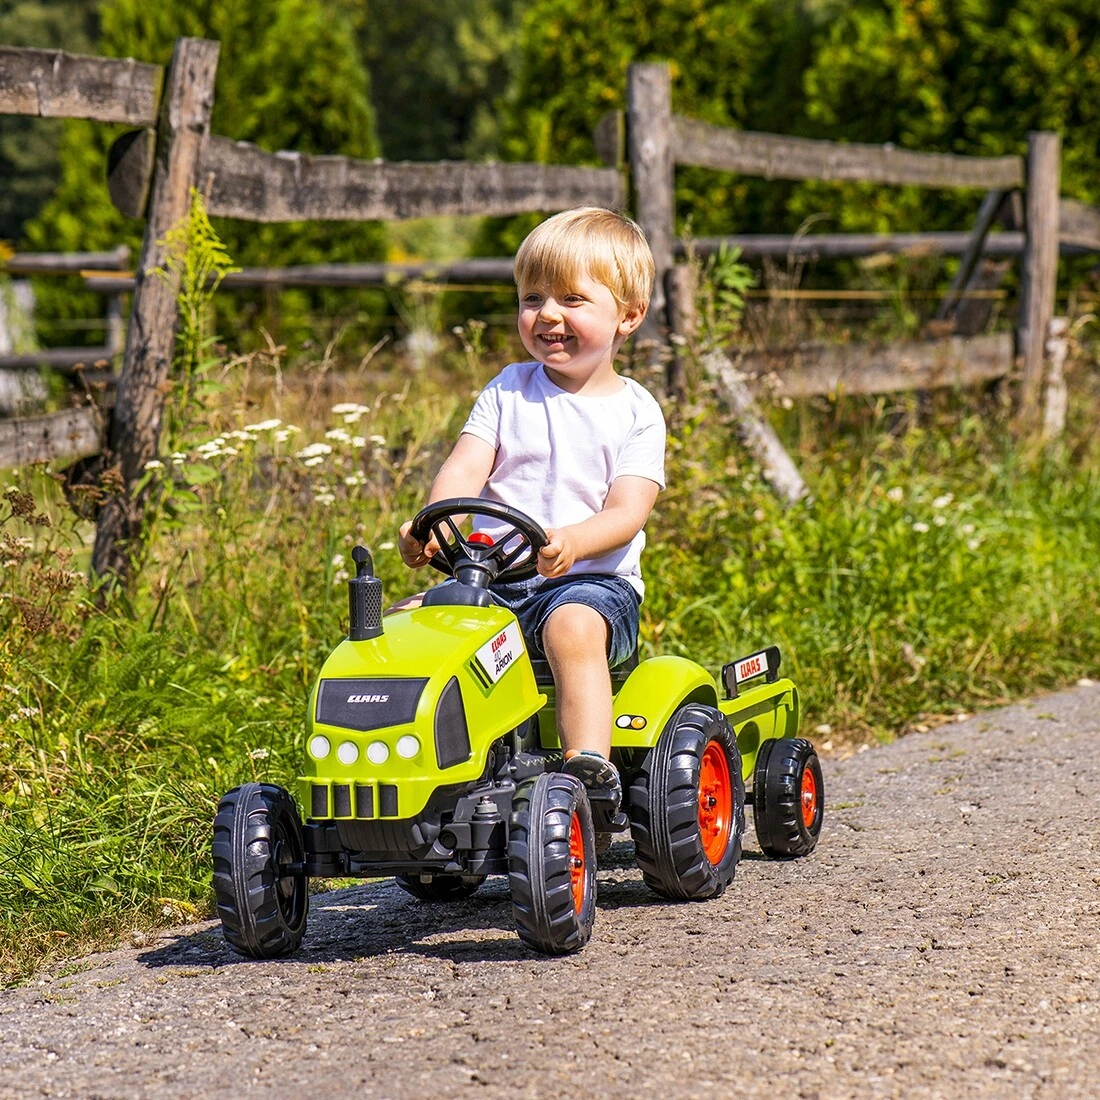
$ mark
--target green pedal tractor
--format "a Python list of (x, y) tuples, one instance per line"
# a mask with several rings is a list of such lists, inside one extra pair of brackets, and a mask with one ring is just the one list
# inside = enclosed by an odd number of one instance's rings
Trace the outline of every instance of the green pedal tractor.
[[(629, 827), (645, 884), (666, 899), (707, 899), (719, 896), (733, 879), (741, 854), (746, 799), (745, 782), (750, 779), (756, 836), (763, 853), (776, 858), (804, 857), (817, 845), (824, 803), (820, 763), (811, 742), (797, 737), (799, 706), (795, 684), (778, 675), (780, 652), (773, 646), (723, 666), (721, 688), (703, 667), (681, 656), (633, 657), (612, 671), (614, 725), (611, 756), (623, 779), (623, 806), (616, 812), (561, 769), (562, 755), (555, 727), (553, 682), (547, 662), (531, 658), (514, 615), (491, 599), (489, 583), (531, 576), (546, 536), (538, 525), (515, 509), (473, 498), (431, 504), (416, 517), (412, 533), (424, 542), (433, 531), (441, 548), (431, 563), (454, 580), (429, 590), (421, 607), (382, 616), (382, 590), (363, 546), (352, 551), (358, 574), (350, 580), (350, 630), (324, 664), (309, 704), (306, 764), (299, 789), (305, 824), (290, 793), (274, 784), (244, 783), (221, 798), (214, 823), (214, 887), (225, 938), (241, 954), (268, 959), (295, 950), (307, 927), (309, 877), (394, 876), (401, 888), (429, 903), (468, 898), (489, 875), (507, 875), (519, 938), (538, 951), (560, 955), (578, 950), (589, 940), (595, 917), (597, 852)], [(459, 533), (460, 516), (473, 513), (506, 521), (512, 529), (496, 542)]]

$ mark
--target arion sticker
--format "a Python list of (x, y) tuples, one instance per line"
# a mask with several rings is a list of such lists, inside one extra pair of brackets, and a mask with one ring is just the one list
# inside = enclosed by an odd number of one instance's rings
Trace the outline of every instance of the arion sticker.
[(513, 622), (491, 640), (476, 651), (475, 657), (480, 667), (492, 683), (496, 683), (524, 652), (524, 645), (518, 623)]
[(643, 729), (647, 723), (645, 716), (639, 715), (623, 714), (618, 717), (615, 723), (618, 728), (623, 729), (633, 729), (638, 730)]

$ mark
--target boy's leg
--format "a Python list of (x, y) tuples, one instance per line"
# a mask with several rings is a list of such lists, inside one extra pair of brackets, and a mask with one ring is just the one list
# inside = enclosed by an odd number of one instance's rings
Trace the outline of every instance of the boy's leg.
[(542, 645), (552, 669), (555, 683), (557, 728), (566, 760), (584, 750), (597, 751), (607, 758), (611, 748), (612, 710), (611, 684), (607, 661), (609, 627), (602, 614), (591, 607), (577, 603), (563, 603), (551, 612), (542, 629)]

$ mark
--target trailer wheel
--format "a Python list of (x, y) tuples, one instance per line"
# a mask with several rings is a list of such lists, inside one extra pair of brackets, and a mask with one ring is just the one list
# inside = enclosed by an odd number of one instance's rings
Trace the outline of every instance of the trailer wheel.
[(688, 703), (674, 714), (630, 786), (628, 807), (637, 860), (647, 885), (661, 896), (678, 899), (700, 900), (720, 896), (733, 878), (741, 855), (745, 800), (741, 758), (729, 721), (715, 707)]
[(213, 826), (213, 885), (225, 940), (237, 952), (254, 958), (274, 958), (296, 950), (305, 931), (308, 911), (307, 878), (303, 870), (304, 856), (301, 823), (294, 801), (285, 789), (271, 784), (247, 783), (228, 792), (220, 801)]
[(596, 884), (596, 853), (591, 811), (583, 784), (568, 774), (557, 772), (542, 774), (517, 789), (509, 825), (509, 879), (514, 920), (521, 940), (536, 951), (558, 955), (579, 951), (590, 938), (595, 918)]
[(806, 856), (816, 847), (822, 824), (824, 805), (824, 787), (819, 759), (811, 742), (805, 739), (782, 738), (766, 741), (760, 748), (754, 770), (753, 785), (754, 826), (761, 849), (769, 857), (782, 859)]
[(399, 887), (414, 897), (426, 902), (449, 902), (462, 900), (473, 895), (484, 881), (486, 876), (478, 875), (436, 875), (397, 875), (395, 881)]

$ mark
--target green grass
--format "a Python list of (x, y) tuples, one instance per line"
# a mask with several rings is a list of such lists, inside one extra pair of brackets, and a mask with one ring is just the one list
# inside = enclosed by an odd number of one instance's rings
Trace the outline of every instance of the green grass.
[[(397, 524), (416, 510), (488, 367), (469, 354), (442, 376), (419, 375), (313, 376), (296, 389), (275, 375), (253, 375), (228, 389), (179, 464), (154, 472), (158, 502), (135, 593), (98, 610), (84, 580), (89, 526), (73, 518), (53, 480), (35, 469), (4, 477), (18, 492), (0, 496), (0, 941), (0, 967), (10, 980), (47, 961), (125, 933), (211, 912), (208, 830), (219, 794), (246, 778), (288, 783), (296, 773), (308, 693), (324, 656), (346, 629), (344, 574), (356, 540), (371, 546), (389, 600), (415, 590), (423, 580), (402, 568), (393, 545)], [(967, 710), (1096, 674), (1100, 632), (1095, 565), (1100, 547), (1100, 464), (1091, 431), (1100, 402), (1079, 394), (1068, 444), (1045, 455), (1018, 450), (993, 409), (983, 418), (965, 411), (967, 399), (939, 398), (921, 428), (897, 429), (900, 407), (858, 402), (792, 411), (782, 429), (813, 489), (814, 503), (783, 511), (735, 443), (731, 425), (703, 394), (671, 418), (668, 482), (649, 527), (642, 650), (683, 653), (713, 668), (764, 643), (777, 642), (806, 702), (805, 729), (828, 722), (833, 740), (886, 738), (922, 714)], [(272, 415), (303, 429), (280, 438), (287, 427), (242, 429)], [(361, 412), (329, 413), (350, 399)]]

